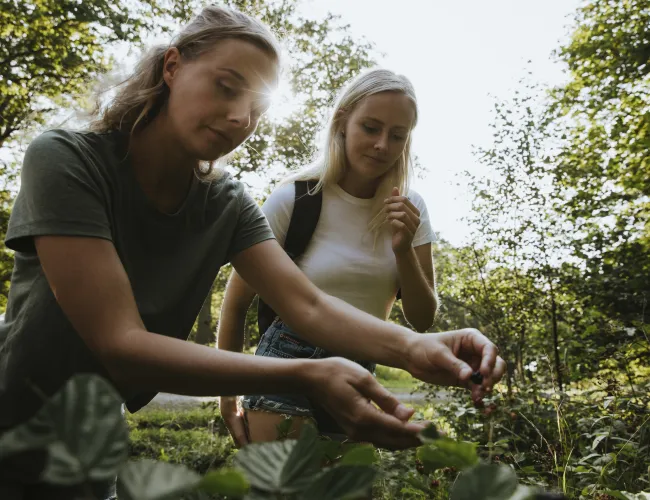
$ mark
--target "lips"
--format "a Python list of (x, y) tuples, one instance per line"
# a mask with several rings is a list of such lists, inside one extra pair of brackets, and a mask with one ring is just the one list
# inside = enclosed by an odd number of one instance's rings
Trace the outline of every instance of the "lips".
[(232, 145), (232, 138), (226, 133), (217, 129), (212, 128), (208, 127), (210, 131), (222, 138), (227, 144)]
[(378, 163), (386, 163), (387, 161), (388, 160), (382, 159), (381, 159), (367, 155), (363, 155), (366, 157)]

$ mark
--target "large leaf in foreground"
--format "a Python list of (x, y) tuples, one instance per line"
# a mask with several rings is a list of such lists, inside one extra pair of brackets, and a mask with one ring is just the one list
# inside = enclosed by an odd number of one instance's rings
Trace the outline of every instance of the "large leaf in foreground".
[(144, 459), (136, 462), (131, 462), (124, 466), (120, 472), (117, 485), (118, 499), (123, 500), (160, 500), (177, 499), (182, 495), (192, 491), (201, 483), (201, 477), (197, 474), (184, 466), (161, 462), (148, 459)]
[(46, 449), (49, 456), (41, 478), (46, 482), (61, 485), (70, 485), (93, 481), (104, 481), (114, 477), (127, 456), (128, 430), (121, 413), (121, 399), (111, 385), (99, 376), (88, 374), (80, 374), (71, 378), (59, 392), (49, 399), (33, 418), (2, 436), (0, 440), (0, 459), (24, 451), (36, 449)]

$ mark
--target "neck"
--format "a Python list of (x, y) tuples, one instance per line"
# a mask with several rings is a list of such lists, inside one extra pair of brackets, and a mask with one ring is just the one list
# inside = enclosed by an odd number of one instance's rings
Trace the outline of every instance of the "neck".
[(136, 179), (146, 196), (154, 205), (157, 209), (164, 213), (173, 213), (181, 206), (186, 197), (191, 185), (197, 160), (189, 156), (178, 143), (165, 125), (163, 116), (159, 115), (143, 129), (132, 137), (130, 144), (130, 152)]
[(338, 184), (347, 193), (357, 198), (369, 199), (374, 197), (380, 181), (380, 179), (368, 181), (370, 180), (360, 178), (354, 175), (351, 171), (347, 171), (343, 178)]

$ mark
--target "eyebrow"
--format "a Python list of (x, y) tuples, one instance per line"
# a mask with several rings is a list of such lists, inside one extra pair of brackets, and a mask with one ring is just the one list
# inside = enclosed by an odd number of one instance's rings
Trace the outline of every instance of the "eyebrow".
[(235, 70), (230, 68), (217, 68), (221, 70), (229, 73), (242, 83), (246, 85), (248, 85), (248, 83), (245, 77)]
[[(364, 119), (373, 121), (378, 123), (382, 125), (386, 125), (382, 121), (373, 117), (369, 116), (365, 116)], [(399, 125), (392, 128), (395, 129), (402, 129), (406, 131), (408, 131), (408, 127), (406, 126)]]

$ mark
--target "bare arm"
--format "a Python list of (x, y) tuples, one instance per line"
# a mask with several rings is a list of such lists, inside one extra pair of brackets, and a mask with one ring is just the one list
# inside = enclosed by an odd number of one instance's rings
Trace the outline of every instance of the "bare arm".
[(217, 345), (219, 349), (236, 352), (241, 352), (243, 349), (245, 324), (247, 312), (256, 294), (254, 290), (239, 276), (234, 268), (227, 284), (224, 300), (219, 320)]
[(425, 332), (433, 323), (438, 306), (431, 249), (431, 244), (429, 243), (414, 248), (412, 247), (403, 254), (396, 254), (396, 259), (402, 297), (402, 304), (405, 316), (408, 321), (418, 332)]
[[(269, 240), (249, 248), (236, 255), (232, 262), (237, 271), (282, 318), (290, 326), (313, 344), (354, 359), (364, 359), (404, 369), (425, 381), (438, 384), (471, 387), (474, 399), (478, 401), (491, 386), (500, 380), (505, 370), (505, 363), (498, 355), (496, 346), (477, 330), (469, 329), (433, 334), (419, 335), (405, 328), (380, 320), (354, 308), (346, 303), (324, 293), (312, 284), (275, 241)], [(484, 375), (483, 386), (470, 385), (469, 380), (472, 373), (478, 370)]]
[(233, 264), (239, 274), (279, 315), (289, 325), (309, 341), (326, 349), (354, 359), (366, 359), (405, 369), (409, 341), (413, 334), (410, 330), (375, 318), (334, 297), (327, 295), (312, 284), (287, 255), (276, 241), (270, 240), (253, 246), (234, 257)]
[(291, 392), (305, 390), (304, 380), (295, 373), (298, 367), (275, 359), (254, 359), (250, 356), (219, 351), (149, 332), (145, 328), (139, 315), (128, 278), (111, 242), (93, 238), (43, 236), (35, 239), (36, 248), (48, 281), (58, 302), (81, 337), (106, 368), (118, 387), (127, 387), (136, 391), (162, 391), (193, 395), (257, 393), (275, 389), (281, 385)]

